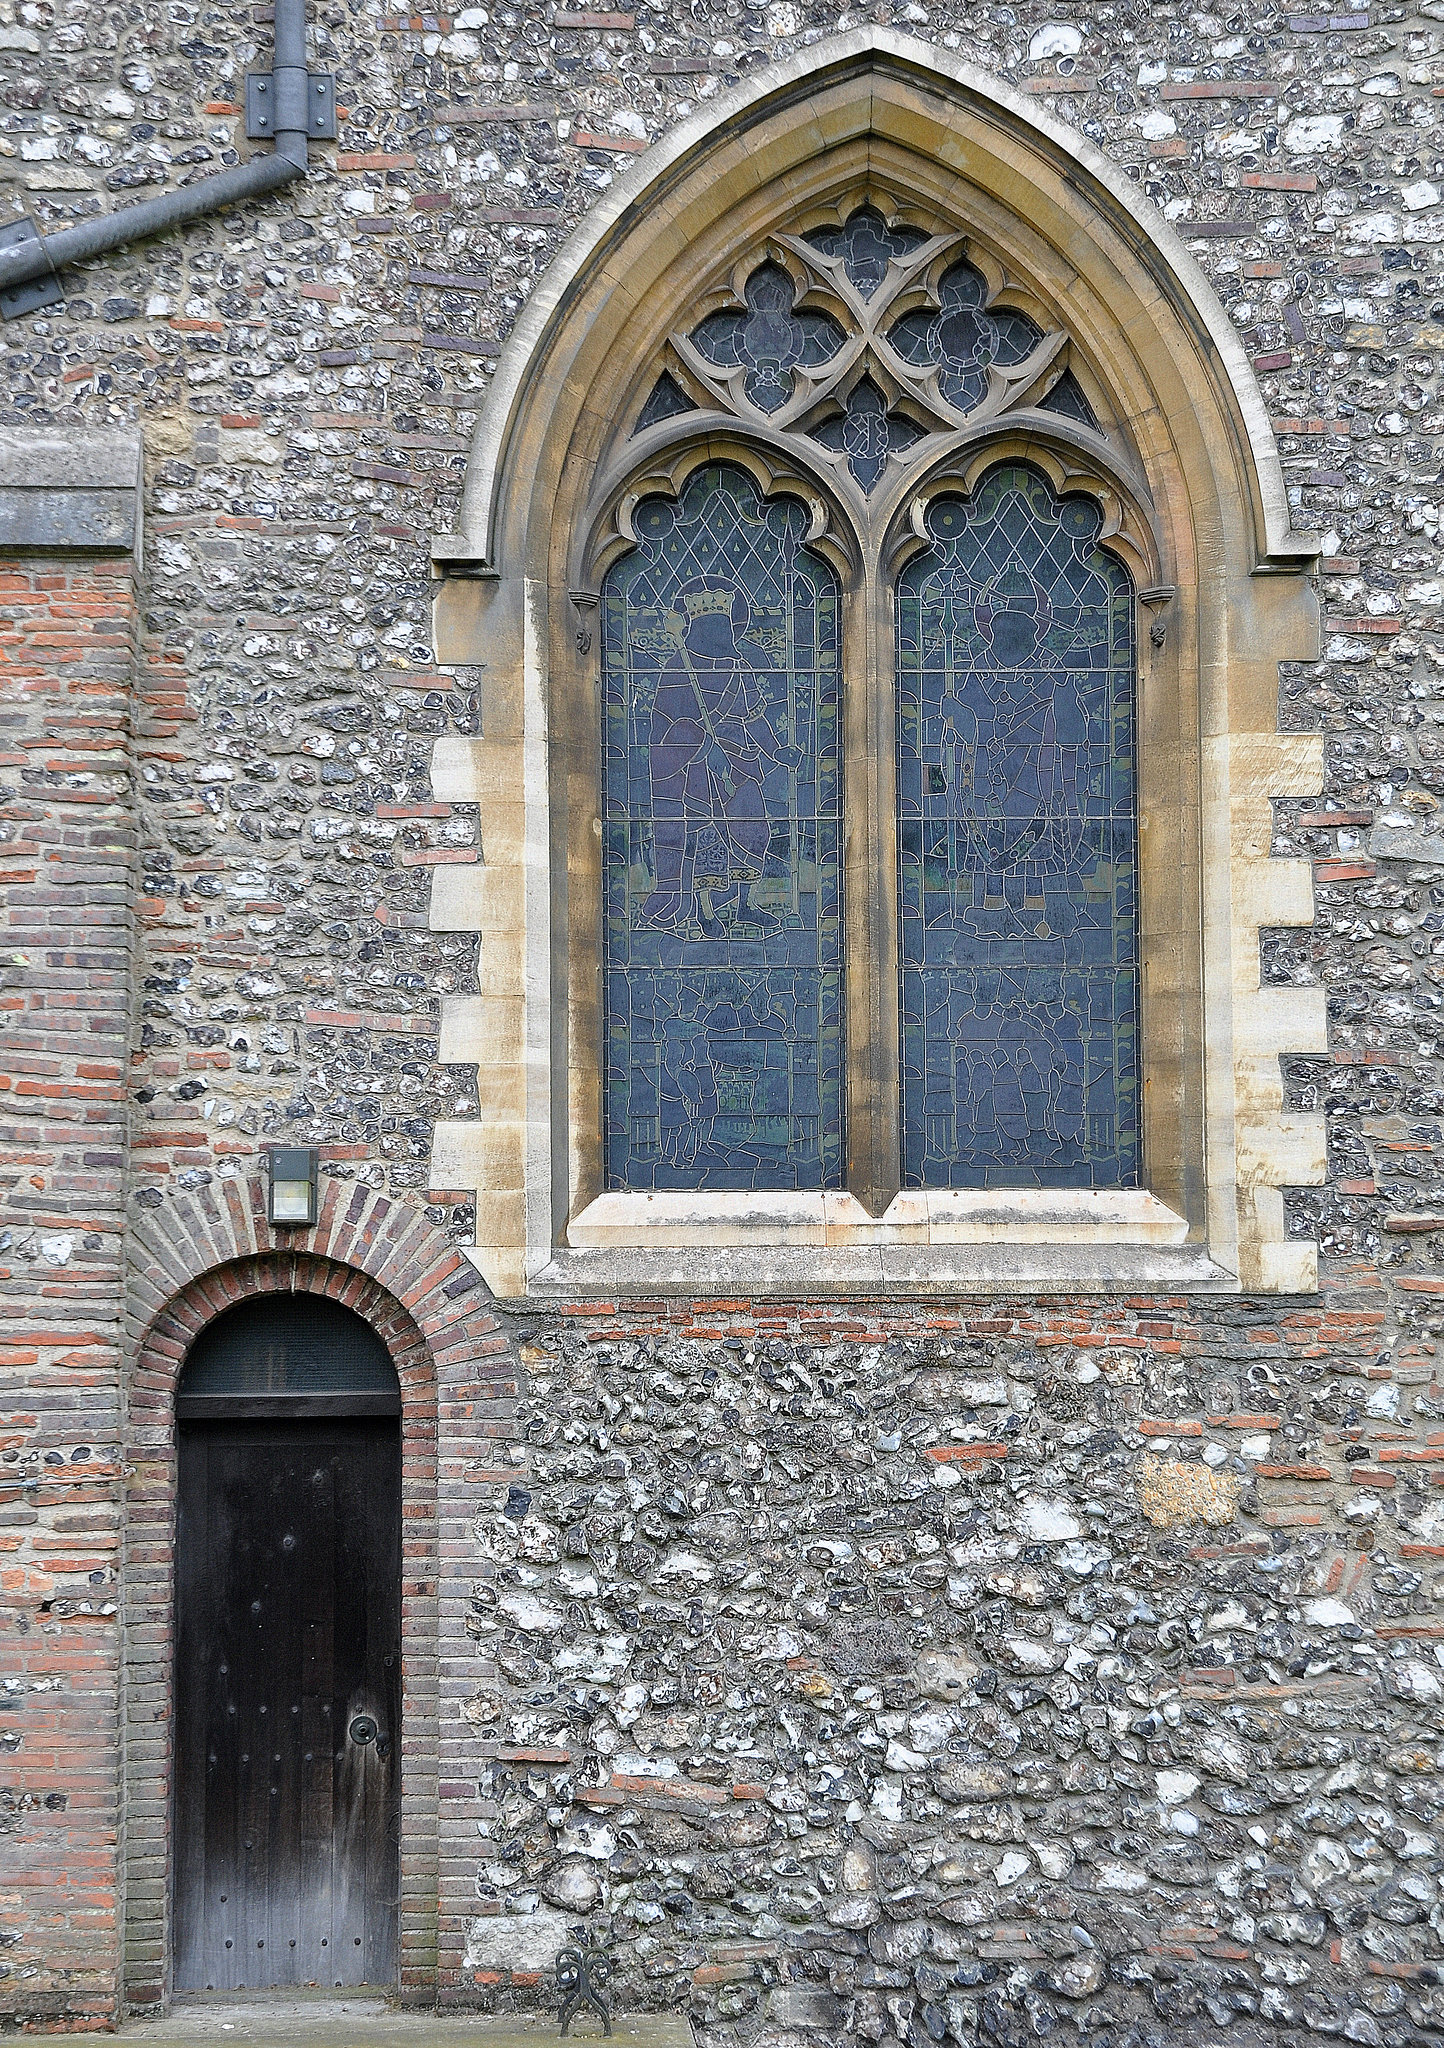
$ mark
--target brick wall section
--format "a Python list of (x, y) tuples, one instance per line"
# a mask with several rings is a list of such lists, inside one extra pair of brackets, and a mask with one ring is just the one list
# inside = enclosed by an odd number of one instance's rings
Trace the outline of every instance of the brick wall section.
[(0, 1727), (0, 1829), (8, 1835), (0, 1900), (0, 2001), (17, 2018), (103, 2019), (113, 2011), (115, 1988), (118, 1707), (117, 1575), (119, 1528), (117, 1341), (120, 1324), (131, 918), (126, 689), (133, 656), (134, 608), (129, 560), (0, 560), (0, 1014), (6, 1047), (0, 1085), (0, 1340), (8, 1385), (0, 1434), (0, 1633), (6, 1689)]
[(459, 1794), (471, 1731), (460, 1714), (478, 1668), (466, 1633), (472, 1522), (512, 1477), (502, 1466), (515, 1393), (510, 1352), (475, 1272), (417, 1210), (361, 1186), (327, 1180), (317, 1225), (309, 1231), (273, 1232), (264, 1219), (262, 1182), (231, 1179), (144, 1216), (133, 1241), (128, 1303), (135, 1363), (129, 1394), (126, 1670), (127, 1756), (125, 1996), (132, 2011), (156, 2008), (167, 1997), (175, 1457), (174, 1389), (189, 1343), (212, 1316), (250, 1294), (278, 1290), (326, 1292), (370, 1321), (389, 1347), (403, 1386), (403, 1730), (400, 1995), (407, 2003), (432, 2004), (441, 1985), (457, 1984), (475, 1886), (475, 1821)]

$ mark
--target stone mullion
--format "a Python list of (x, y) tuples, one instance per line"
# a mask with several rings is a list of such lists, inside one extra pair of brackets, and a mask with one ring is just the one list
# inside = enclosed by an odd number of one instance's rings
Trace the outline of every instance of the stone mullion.
[(897, 985), (895, 702), (894, 626), (891, 605), (873, 553), (868, 554), (859, 582), (845, 597), (843, 647), (844, 964), (846, 993), (847, 1151), (848, 1188), (873, 1215), (884, 1211), (899, 1185), (899, 1103)]

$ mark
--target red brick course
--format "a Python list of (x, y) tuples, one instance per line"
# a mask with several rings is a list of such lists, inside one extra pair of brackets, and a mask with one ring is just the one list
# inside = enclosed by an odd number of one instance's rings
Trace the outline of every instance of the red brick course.
[[(458, 1673), (467, 1585), (437, 1582), (438, 1557), (464, 1558), (464, 1530), (479, 1501), (504, 1485), (510, 1366), (475, 1272), (415, 1208), (332, 1178), (315, 1231), (274, 1235), (262, 1219), (259, 1177), (225, 1179), (147, 1211), (124, 1242), (133, 903), (129, 718), (136, 638), (129, 562), (0, 562), (0, 1010), (6, 1053), (0, 1096), (0, 1355), (13, 1377), (0, 1434), (0, 1639), (9, 1710), (0, 1726), (0, 1791), (12, 1819), (0, 1904), (8, 1973), (0, 1986), (0, 2024), (81, 2029), (113, 2024), (126, 2000), (145, 2009), (166, 1996), (175, 1380), (189, 1342), (210, 1316), (248, 1292), (321, 1288), (370, 1319), (393, 1351), (403, 1385), (405, 1784), (403, 1812), (402, 1992), (425, 2003), (436, 1996), (439, 1961), (455, 1980), (460, 1956), (438, 1956), (438, 1927), (464, 1925), (467, 1882), (441, 1908), (437, 1819), (439, 1613)], [(437, 1390), (448, 1411), (449, 1506), (437, 1522)]]
[(0, 2011), (19, 2024), (104, 2024), (117, 1997), (119, 1673), (117, 1610), (122, 1478), (118, 1387), (131, 936), (128, 686), (134, 651), (134, 603), (129, 560), (0, 560), (0, 1019), (5, 1053), (0, 1091), (0, 1355), (12, 1378), (0, 1431), (0, 1670), (8, 1686), (0, 1739), (0, 1795), (11, 1812), (0, 1904), (9, 1973), (0, 1989)]

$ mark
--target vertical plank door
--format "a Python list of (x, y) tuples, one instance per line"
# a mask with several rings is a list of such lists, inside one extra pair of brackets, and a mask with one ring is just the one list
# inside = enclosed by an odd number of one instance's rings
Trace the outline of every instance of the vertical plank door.
[(389, 1985), (396, 1969), (400, 1678), (399, 1425), (392, 1419), (182, 1422), (177, 1559), (175, 1982), (178, 1991)]

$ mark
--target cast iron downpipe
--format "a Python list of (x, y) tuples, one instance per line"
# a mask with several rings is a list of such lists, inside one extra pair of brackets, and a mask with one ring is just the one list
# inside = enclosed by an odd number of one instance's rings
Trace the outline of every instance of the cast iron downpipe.
[(93, 258), (121, 245), (183, 225), (239, 201), (262, 196), (304, 175), (307, 167), (307, 97), (310, 90), (305, 53), (305, 0), (275, 0), (273, 74), (275, 124), (274, 151), (154, 198), (0, 250), (0, 291), (54, 275), (61, 267)]

